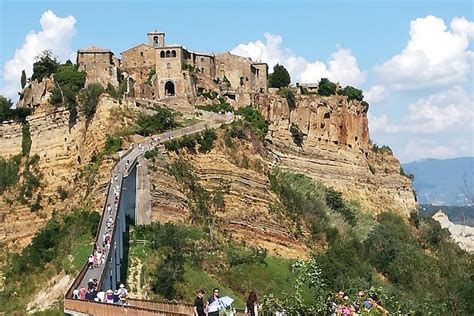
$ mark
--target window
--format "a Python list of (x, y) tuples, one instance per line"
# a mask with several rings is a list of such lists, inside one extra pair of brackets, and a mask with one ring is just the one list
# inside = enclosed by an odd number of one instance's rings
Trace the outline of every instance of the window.
[(167, 58), (171, 56), (171, 52), (169, 51), (170, 50), (166, 51), (166, 56)]
[(201, 57), (201, 62), (204, 62), (204, 58)]
[(161, 51), (160, 54), (160, 58), (165, 58), (165, 51)]
[(142, 52), (140, 52), (140, 56), (143, 57), (144, 55), (144, 53)]
[(176, 57), (176, 52), (177, 51), (173, 50), (171, 52), (171, 57)]
[(171, 69), (171, 63), (167, 63), (167, 69)]

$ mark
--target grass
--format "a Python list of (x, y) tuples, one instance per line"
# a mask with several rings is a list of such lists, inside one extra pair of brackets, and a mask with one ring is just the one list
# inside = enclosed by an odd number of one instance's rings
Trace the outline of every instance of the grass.
[(92, 239), (83, 237), (79, 239), (72, 245), (72, 250), (71, 252), (73, 257), (72, 264), (73, 268), (77, 271), (79, 271), (82, 267), (86, 260), (90, 254), (92, 249), (91, 243)]
[(206, 298), (211, 295), (212, 289), (216, 287), (220, 289), (220, 296), (229, 296), (235, 299), (234, 306), (236, 307), (240, 307), (244, 306), (244, 297), (243, 295), (224, 285), (224, 283), (207, 273), (199, 269), (194, 268), (190, 264), (186, 263), (185, 266), (185, 282), (181, 289), (183, 296), (186, 301), (192, 302), (195, 296), (195, 292), (201, 288), (204, 288), (206, 291)]

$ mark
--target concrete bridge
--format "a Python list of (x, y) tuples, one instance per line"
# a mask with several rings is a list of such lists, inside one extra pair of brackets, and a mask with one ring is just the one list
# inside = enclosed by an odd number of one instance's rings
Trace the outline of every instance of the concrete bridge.
[(102, 214), (95, 240), (96, 245), (102, 245), (104, 235), (109, 231), (111, 236), (110, 248), (104, 251), (105, 262), (90, 270), (87, 261), (66, 294), (64, 300), (64, 310), (66, 315), (118, 315), (122, 314), (133, 315), (165, 315), (170, 316), (193, 315), (193, 305), (183, 304), (168, 304), (143, 300), (128, 299), (129, 306), (103, 303), (85, 300), (73, 299), (73, 291), (83, 287), (88, 288), (87, 284), (90, 279), (98, 279), (98, 291), (115, 290), (125, 280), (121, 280), (121, 272), (124, 255), (124, 234), (126, 230), (126, 217), (128, 216), (138, 224), (144, 224), (149, 223), (151, 210), (151, 201), (142, 198), (150, 188), (146, 186), (146, 174), (141, 168), (140, 161), (144, 161), (142, 155), (148, 150), (153, 149), (164, 150), (162, 142), (203, 131), (207, 128), (212, 129), (233, 121), (233, 115), (222, 115), (206, 112), (202, 112), (203, 121), (191, 126), (167, 132), (147, 138), (139, 143), (135, 143), (130, 149), (121, 155), (120, 160), (116, 163), (111, 171), (110, 178)]

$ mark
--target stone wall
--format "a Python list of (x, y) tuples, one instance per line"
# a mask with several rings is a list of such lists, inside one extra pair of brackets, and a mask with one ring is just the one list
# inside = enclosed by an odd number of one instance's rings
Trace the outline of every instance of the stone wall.
[(105, 49), (101, 49), (94, 47), (79, 50), (77, 54), (78, 71), (85, 71), (87, 74), (86, 81), (86, 85), (93, 83), (98, 83), (105, 87), (110, 83), (114, 86), (118, 86), (117, 73), (117, 65), (113, 63), (117, 61), (113, 58), (113, 53)]

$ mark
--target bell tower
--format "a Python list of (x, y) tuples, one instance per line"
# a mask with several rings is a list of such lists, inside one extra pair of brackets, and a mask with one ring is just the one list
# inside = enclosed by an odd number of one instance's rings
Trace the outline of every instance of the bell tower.
[(148, 35), (148, 44), (156, 48), (165, 46), (165, 33), (163, 32), (156, 31), (152, 32), (149, 32)]

